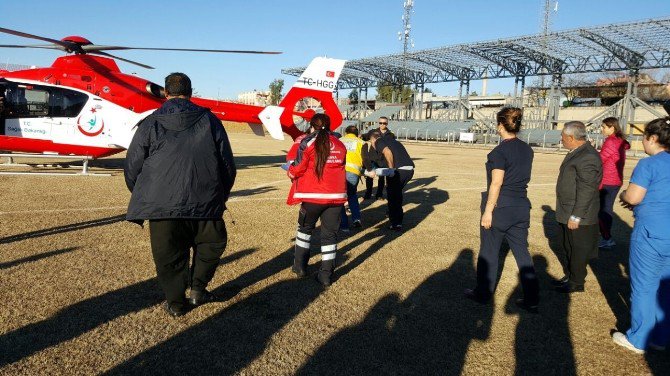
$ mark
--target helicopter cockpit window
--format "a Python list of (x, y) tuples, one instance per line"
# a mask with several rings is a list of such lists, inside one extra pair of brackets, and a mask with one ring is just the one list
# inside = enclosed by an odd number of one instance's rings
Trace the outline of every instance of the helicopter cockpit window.
[(49, 95), (48, 91), (29, 85), (18, 85), (8, 84), (5, 90), (5, 115), (7, 118), (28, 117), (48, 116), (48, 111)]
[(62, 88), (34, 85), (17, 84), (9, 82), (5, 84), (5, 107), (4, 114), (6, 118), (20, 118), (41, 117), (45, 116), (54, 117), (76, 117), (81, 111), (88, 100), (88, 96), (83, 93)]
[(146, 90), (151, 94), (156, 97), (161, 98), (165, 98), (165, 93), (164, 88), (154, 83), (150, 82), (148, 82), (146, 86)]

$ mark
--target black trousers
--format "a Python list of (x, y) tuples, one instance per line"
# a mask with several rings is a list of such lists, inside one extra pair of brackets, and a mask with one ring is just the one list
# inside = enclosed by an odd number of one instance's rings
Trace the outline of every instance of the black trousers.
[(327, 272), (332, 272), (336, 256), (337, 246), (337, 233), (339, 229), (343, 204), (331, 205), (303, 202), (301, 205), (298, 220), (298, 227), (296, 237), (294, 264), (294, 268), (301, 271), (306, 271), (309, 255), (312, 233), (316, 226), (317, 221), (321, 219), (321, 240), (322, 268), (325, 262), (328, 265)]
[(598, 239), (599, 227), (597, 224), (589, 225), (580, 225), (577, 229), (573, 230), (568, 229), (567, 224), (559, 223), (560, 227), (560, 232), (559, 232), (561, 248), (557, 256), (562, 265), (564, 272), (572, 286), (583, 286), (587, 272), (586, 267), (589, 260), (596, 257), (598, 253)]
[(387, 198), (390, 224), (394, 226), (402, 225), (404, 213), (402, 208), (403, 202), (403, 189), (405, 186), (413, 176), (414, 172), (413, 170), (396, 170), (394, 177), (387, 177)]
[(480, 234), (481, 240), (477, 266), (477, 286), (475, 290), (476, 294), (485, 299), (490, 299), (494, 294), (497, 284), (500, 251), (504, 240), (506, 240), (512, 252), (518, 267), (525, 300), (528, 304), (537, 304), (539, 300), (539, 284), (535, 269), (528, 248), (528, 232), (530, 217), (530, 207), (502, 207), (494, 209), (492, 227), (487, 230), (480, 226)]
[[(227, 241), (227, 234), (224, 220), (194, 220), (176, 219), (174, 220), (153, 220), (149, 221), (152, 252), (159, 282), (166, 296), (167, 301), (177, 309), (185, 303), (185, 290), (190, 286), (192, 290), (203, 291), (213, 277), (219, 262), (220, 257), (225, 249)], [(188, 265), (191, 259), (190, 253), (191, 247), (193, 251), (192, 265)]]
[[(370, 198), (372, 195), (373, 185), (374, 179), (369, 177), (365, 177), (366, 192), (364, 196), (364, 198)], [(383, 193), (385, 185), (385, 180), (387, 179), (383, 176), (379, 176), (378, 179), (378, 186), (375, 197), (379, 198), (383, 197)]]
[(616, 199), (621, 186), (617, 186), (605, 185), (600, 191), (600, 210), (598, 214), (600, 233), (604, 239), (610, 239), (614, 213), (613, 208)]

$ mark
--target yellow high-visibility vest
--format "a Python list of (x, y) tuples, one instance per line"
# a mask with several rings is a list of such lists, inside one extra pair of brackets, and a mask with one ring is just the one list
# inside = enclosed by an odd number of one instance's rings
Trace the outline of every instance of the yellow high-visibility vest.
[(347, 150), (346, 159), (346, 164), (345, 168), (347, 172), (353, 173), (360, 176), (363, 168), (362, 155), (361, 151), (364, 143), (362, 140), (353, 134), (347, 134), (339, 139), (345, 146)]

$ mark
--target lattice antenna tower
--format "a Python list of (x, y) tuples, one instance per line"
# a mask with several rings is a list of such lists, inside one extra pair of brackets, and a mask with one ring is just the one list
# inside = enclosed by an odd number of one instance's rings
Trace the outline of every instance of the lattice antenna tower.
[[(543, 53), (547, 54), (548, 44), (548, 36), (551, 31), (552, 21), (552, 13), (557, 13), (558, 9), (558, 0), (544, 0), (543, 15), (541, 25), (541, 29), (543, 37), (542, 40), (542, 45)], [(540, 87), (545, 87), (545, 77), (543, 74), (540, 78)]]
[(414, 4), (414, 0), (406, 0), (403, 2), (404, 12), (402, 17), (403, 25), (403, 30), (398, 32), (398, 40), (403, 42), (403, 53), (406, 54), (410, 48), (414, 48), (414, 42), (411, 36), (411, 24), (410, 20), (411, 18), (411, 14), (415, 11), (413, 10)]
[[(406, 73), (407, 60), (406, 56), (409, 49), (414, 47), (414, 42), (411, 38), (411, 14), (415, 11), (413, 10), (414, 4), (414, 0), (404, 0), (403, 4), (404, 12), (402, 17), (403, 25), (403, 30), (398, 32), (398, 40), (403, 43), (403, 50), (402, 61), (403, 73)], [(402, 94), (402, 84), (400, 92)], [(403, 79), (404, 82), (404, 76)]]

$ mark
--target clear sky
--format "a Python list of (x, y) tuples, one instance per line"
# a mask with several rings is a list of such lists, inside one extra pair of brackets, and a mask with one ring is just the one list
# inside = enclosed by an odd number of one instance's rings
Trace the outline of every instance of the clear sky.
[[(283, 78), (289, 86), (296, 78), (280, 74), (282, 68), (306, 65), (315, 55), (351, 59), (401, 52), (402, 46), (396, 35), (402, 29), (403, 0), (281, 0), (222, 0), (218, 1), (128, 0), (100, 1), (91, 0), (23, 1), (0, 1), (0, 26), (56, 39), (71, 35), (82, 35), (97, 44), (155, 47), (270, 50), (282, 51), (283, 55), (243, 55), (139, 51), (119, 51), (114, 54), (156, 67), (150, 70), (119, 62), (121, 69), (162, 84), (164, 76), (174, 71), (181, 71), (191, 76), (196, 91), (203, 97), (237, 98), (237, 93), (254, 89), (265, 90), (274, 78)], [(544, 0), (416, 0), (412, 19), (412, 36), (418, 49), (539, 33)], [(559, 10), (553, 16), (553, 31), (670, 16), (670, 0), (559, 0)], [(0, 49), (0, 68), (6, 63), (47, 66), (62, 52), (55, 51), (24, 49)], [(0, 44), (37, 44), (41, 43), (1, 33)], [(489, 81), (489, 91), (510, 92), (512, 84), (505, 80)], [(456, 92), (455, 85), (437, 85), (432, 89), (439, 94), (450, 95)], [(470, 89), (479, 90), (481, 85), (475, 82)]]

